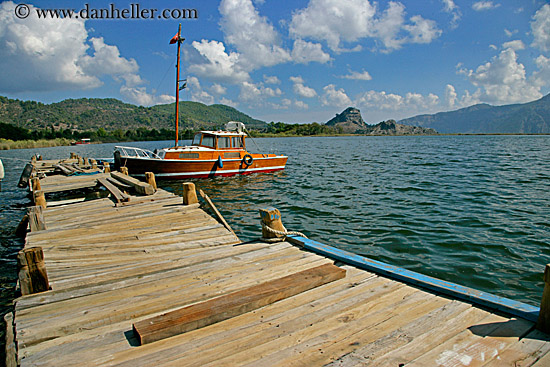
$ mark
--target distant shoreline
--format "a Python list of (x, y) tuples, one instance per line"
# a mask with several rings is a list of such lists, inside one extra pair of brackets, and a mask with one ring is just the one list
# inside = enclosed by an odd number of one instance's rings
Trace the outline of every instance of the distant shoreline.
[[(338, 134), (332, 135), (328, 134), (310, 135), (292, 135), (270, 134), (264, 134), (263, 133), (251, 137), (254, 138), (292, 138), (301, 137), (305, 138), (316, 137), (360, 137), (358, 136), (389, 137), (402, 136), (406, 137), (425, 136), (549, 136), (550, 133), (465, 133), (452, 133), (430, 134), (390, 135), (382, 134), (378, 135), (360, 134)], [(42, 139), (37, 141), (31, 140), (14, 141), (10, 140), (0, 139), (0, 150), (27, 149), (52, 147), (61, 146), (71, 146), (71, 140), (62, 138), (60, 139)], [(102, 144), (102, 141), (95, 141), (91, 144)], [(108, 143), (122, 143), (127, 141), (114, 142), (110, 141)]]

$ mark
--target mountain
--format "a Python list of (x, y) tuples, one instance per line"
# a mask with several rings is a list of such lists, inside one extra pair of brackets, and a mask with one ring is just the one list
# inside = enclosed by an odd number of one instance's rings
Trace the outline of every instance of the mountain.
[[(160, 105), (149, 107), (136, 106), (113, 99), (84, 98), (80, 99), (67, 99), (57, 103), (45, 104), (39, 102), (15, 100), (0, 96), (0, 123), (5, 123), (32, 130), (50, 128), (57, 130), (62, 129), (69, 129), (77, 131), (92, 130), (103, 128), (108, 131), (144, 128), (174, 130), (174, 104)], [(221, 127), (227, 122), (233, 120), (240, 121), (250, 128), (266, 128), (266, 123), (251, 117), (231, 107), (223, 105), (213, 105), (209, 106), (196, 102), (180, 102), (180, 129), (188, 129), (197, 130), (203, 128), (209, 128), (216, 129)]]
[(396, 123), (394, 120), (383, 121), (375, 125), (368, 125), (363, 120), (359, 109), (353, 107), (349, 107), (341, 113), (337, 115), (325, 124), (328, 126), (339, 128), (345, 133), (371, 135), (433, 135), (438, 133), (434, 129), (415, 126), (410, 126)]
[(368, 125), (364, 121), (360, 113), (360, 110), (352, 107), (349, 107), (342, 112), (343, 113), (338, 114), (324, 125), (335, 127), (340, 127), (344, 133), (357, 133), (366, 129)]
[(493, 106), (486, 104), (480, 104), (454, 111), (440, 113), (429, 115), (421, 115), (398, 121), (403, 124), (434, 128), (441, 133), (510, 133), (533, 134), (550, 133), (550, 94), (540, 99), (529, 103), (498, 106)]

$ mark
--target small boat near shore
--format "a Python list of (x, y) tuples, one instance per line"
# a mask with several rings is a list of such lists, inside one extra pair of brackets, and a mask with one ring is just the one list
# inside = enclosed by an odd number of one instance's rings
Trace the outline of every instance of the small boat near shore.
[(191, 146), (178, 146), (161, 149), (155, 152), (148, 150), (134, 147), (116, 146), (114, 155), (115, 159), (115, 169), (126, 166), (131, 175), (144, 176), (146, 172), (153, 172), (157, 178), (164, 179), (209, 178), (217, 176), (224, 176), (243, 175), (255, 173), (264, 173), (284, 170), (288, 157), (283, 155), (249, 153), (246, 148), (246, 139), (247, 135), (244, 131), (245, 125), (240, 122), (229, 122), (226, 126), (226, 130), (220, 131), (201, 131), (196, 134)]
[(180, 45), (185, 40), (181, 36), (181, 24), (177, 34), (171, 39), (170, 44), (177, 43), (175, 123), (175, 143), (173, 147), (152, 151), (134, 147), (120, 146), (115, 146), (114, 157), (115, 170), (126, 166), (130, 175), (139, 176), (144, 176), (146, 172), (151, 172), (161, 179), (211, 178), (217, 176), (228, 176), (272, 172), (280, 170), (284, 170), (288, 157), (283, 155), (269, 154), (253, 154), (248, 152), (246, 148), (246, 139), (247, 135), (245, 125), (241, 122), (230, 121), (225, 125), (225, 130), (213, 131), (201, 131), (195, 135), (191, 146), (178, 146), (179, 114), (179, 90), (186, 88), (186, 80), (180, 80)]

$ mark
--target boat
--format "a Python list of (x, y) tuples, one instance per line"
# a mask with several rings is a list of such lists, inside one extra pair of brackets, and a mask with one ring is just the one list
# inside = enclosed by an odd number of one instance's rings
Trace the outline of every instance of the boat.
[(160, 179), (210, 178), (217, 176), (230, 176), (272, 172), (284, 170), (288, 157), (283, 155), (255, 153), (251, 153), (247, 150), (246, 141), (247, 135), (245, 126), (242, 122), (230, 121), (225, 126), (225, 130), (211, 131), (201, 131), (196, 134), (190, 146), (178, 146), (179, 97), (179, 91), (187, 86), (184, 80), (180, 80), (180, 45), (185, 40), (181, 36), (181, 23), (177, 34), (171, 39), (170, 44), (177, 43), (175, 123), (176, 136), (174, 146), (153, 151), (134, 147), (122, 146), (116, 146), (114, 152), (114, 160), (115, 170), (125, 166), (131, 176), (145, 176), (145, 172), (152, 172)]
[(84, 145), (91, 144), (91, 139), (87, 138), (83, 138), (77, 141), (73, 141), (72, 140), (71, 145)]

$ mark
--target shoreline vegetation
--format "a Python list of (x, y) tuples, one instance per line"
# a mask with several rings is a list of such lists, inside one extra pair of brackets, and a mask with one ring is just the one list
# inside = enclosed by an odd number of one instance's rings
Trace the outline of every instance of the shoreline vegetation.
[[(31, 140), (33, 139), (15, 140), (0, 138), (0, 150), (25, 149), (43, 148), (63, 146), (71, 146), (76, 140), (63, 138), (45, 139)], [(333, 137), (356, 136), (400, 136), (411, 137), (420, 135), (369, 135), (357, 134), (335, 133), (326, 133), (311, 135), (265, 133), (254, 131), (250, 131), (250, 136), (254, 138), (278, 138), (301, 137)], [(511, 133), (455, 133), (452, 134), (421, 135), (424, 136), (546, 136), (550, 134), (533, 134)], [(126, 139), (120, 140), (114, 140), (110, 138), (105, 141), (101, 140), (94, 140), (90, 144), (114, 143), (137, 141), (145, 141), (172, 140), (172, 137), (164, 137), (166, 138), (130, 140)], [(193, 136), (184, 136), (179, 140), (191, 140)]]

